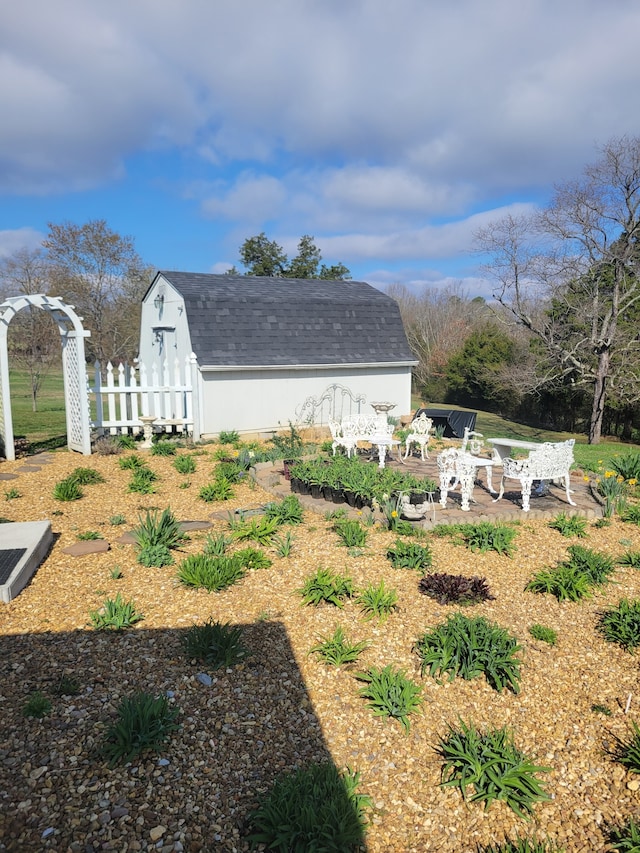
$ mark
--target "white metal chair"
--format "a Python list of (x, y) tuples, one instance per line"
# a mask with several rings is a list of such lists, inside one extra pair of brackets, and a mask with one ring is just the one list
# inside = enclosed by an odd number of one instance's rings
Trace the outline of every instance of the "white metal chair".
[(491, 480), (491, 473), (493, 460), (474, 456), (457, 448), (449, 448), (437, 455), (437, 461), (440, 477), (440, 505), (446, 509), (448, 492), (454, 490), (460, 483), (461, 495), (461, 509), (468, 512), (470, 508), (470, 502), (473, 498), (473, 491), (479, 467), (485, 467), (487, 474), (487, 484), (489, 491), (493, 492)]
[(403, 459), (408, 459), (412, 444), (420, 444), (422, 462), (425, 461), (428, 456), (427, 448), (429, 437), (433, 422), (431, 418), (427, 417), (423, 414), (414, 419), (409, 427), (411, 431), (407, 436), (405, 440), (406, 444), (406, 451)]

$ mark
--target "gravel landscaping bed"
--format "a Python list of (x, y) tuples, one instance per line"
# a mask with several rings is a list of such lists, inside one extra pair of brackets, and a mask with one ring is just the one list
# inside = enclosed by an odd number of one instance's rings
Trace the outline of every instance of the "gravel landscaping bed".
[[(205, 451), (179, 450), (194, 456), (196, 473), (178, 475), (171, 457), (148, 456), (148, 464), (158, 475), (155, 494), (143, 495), (127, 491), (132, 472), (119, 468), (117, 455), (84, 457), (62, 451), (24, 469), (24, 460), (2, 463), (0, 473), (19, 475), (3, 485), (21, 494), (3, 503), (0, 515), (11, 522), (50, 519), (55, 538), (52, 550), (27, 587), (11, 603), (0, 605), (0, 851), (247, 851), (247, 815), (278, 774), (322, 759), (361, 772), (360, 791), (371, 796), (366, 851), (469, 853), (519, 835), (551, 839), (568, 853), (608, 850), (607, 829), (640, 814), (639, 780), (611, 757), (617, 738), (627, 738), (632, 720), (640, 720), (640, 692), (637, 657), (603, 639), (594, 628), (602, 607), (640, 596), (640, 570), (617, 565), (613, 581), (587, 601), (558, 603), (554, 597), (523, 591), (534, 572), (565, 558), (568, 546), (578, 542), (613, 557), (640, 548), (640, 527), (615, 520), (601, 528), (588, 519), (586, 540), (567, 539), (540, 518), (519, 520), (514, 556), (472, 552), (448, 539), (429, 535), (434, 571), (485, 576), (494, 599), (463, 610), (468, 615), (482, 615), (516, 635), (522, 647), (521, 693), (496, 692), (483, 677), (442, 683), (420, 672), (415, 640), (461, 608), (440, 604), (418, 591), (419, 572), (393, 568), (385, 554), (398, 537), (379, 525), (369, 528), (366, 547), (349, 552), (323, 515), (305, 509), (304, 525), (290, 528), (294, 543), (289, 557), (279, 557), (274, 546), (264, 546), (272, 567), (249, 572), (240, 582), (217, 594), (187, 588), (176, 582), (176, 565), (187, 555), (201, 551), (208, 535), (229, 532), (227, 512), (262, 506), (273, 497), (251, 480), (234, 487), (235, 496), (226, 502), (206, 503), (197, 497), (215, 468), (212, 445)], [(550, 800), (536, 804), (527, 822), (502, 803), (465, 803), (457, 789), (440, 787), (442, 763), (436, 749), (440, 738), (461, 720), (482, 728), (510, 726), (517, 746), (537, 764), (551, 768), (543, 777)], [(140, 690), (167, 697), (179, 711), (179, 727), (159, 753), (148, 753), (110, 769), (99, 746), (122, 698)], [(381, 581), (398, 592), (399, 608), (384, 624), (364, 620), (358, 604), (303, 606), (298, 589), (321, 566), (350, 576), (356, 588)], [(362, 697), (354, 672), (391, 663), (422, 686), (424, 701), (407, 734), (397, 721), (374, 716)], [(173, 565), (156, 568), (138, 564), (135, 545), (117, 542), (150, 509), (169, 507), (181, 521), (211, 521), (211, 529), (191, 530)], [(251, 655), (231, 669), (215, 671), (187, 660), (181, 643), (189, 627), (211, 619), (240, 626)], [(309, 649), (339, 625), (352, 640), (370, 643), (355, 667), (328, 668)], [(117, 594), (134, 602), (145, 618), (126, 632), (95, 631), (88, 615)], [(83, 499), (64, 503), (52, 498), (53, 487), (79, 466), (95, 468), (106, 482), (83, 487)], [(89, 530), (98, 532), (111, 546), (106, 552), (75, 557), (63, 552)], [(38, 690), (51, 700), (51, 712), (42, 718), (24, 717), (25, 702)], [(536, 622), (554, 629), (559, 637), (555, 647), (533, 638), (527, 629)], [(62, 676), (78, 681), (78, 695), (58, 695)], [(593, 705), (608, 707), (610, 716), (591, 709)]]

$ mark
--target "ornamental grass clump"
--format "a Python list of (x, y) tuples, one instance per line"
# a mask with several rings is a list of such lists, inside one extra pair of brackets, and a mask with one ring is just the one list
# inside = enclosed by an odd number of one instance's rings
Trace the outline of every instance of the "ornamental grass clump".
[(615, 560), (618, 565), (640, 569), (640, 551), (627, 550), (627, 551)]
[(353, 642), (348, 639), (344, 633), (343, 628), (337, 625), (331, 637), (320, 638), (317, 644), (310, 649), (310, 654), (317, 654), (323, 661), (326, 665), (339, 666), (356, 662), (361, 654), (369, 645), (366, 641), (358, 642)]
[(579, 538), (583, 538), (587, 536), (586, 527), (587, 523), (585, 519), (578, 516), (569, 516), (564, 512), (557, 515), (548, 525), (552, 529), (554, 529), (561, 533), (562, 536), (569, 537), (575, 536)]
[(434, 599), (440, 604), (457, 604), (461, 606), (468, 606), (477, 604), (483, 601), (496, 599), (491, 593), (486, 578), (475, 576), (463, 576), (444, 573), (433, 573), (421, 579), (418, 586), (420, 592)]
[(368, 531), (361, 525), (359, 521), (352, 519), (339, 519), (333, 524), (333, 529), (338, 536), (342, 545), (349, 548), (360, 548), (365, 546), (368, 538)]
[(211, 556), (202, 553), (190, 555), (179, 565), (177, 574), (178, 580), (185, 586), (205, 589), (209, 592), (218, 592), (231, 586), (243, 577), (247, 570), (240, 557), (235, 554), (231, 556)]
[(492, 844), (487, 847), (479, 848), (477, 853), (564, 853), (564, 848), (556, 846), (553, 842), (546, 840), (539, 841), (535, 839), (523, 838), (518, 838), (494, 845)]
[(417, 640), (414, 648), (420, 660), (421, 674), (428, 672), (434, 679), (447, 674), (449, 682), (458, 677), (469, 680), (484, 674), (488, 683), (497, 691), (507, 688), (515, 694), (519, 693), (520, 669), (521, 661), (517, 654), (521, 649), (517, 639), (506, 630), (481, 616), (469, 617), (459, 613), (451, 616), (431, 632), (427, 632)]
[(398, 719), (407, 734), (410, 728), (409, 715), (417, 711), (423, 702), (421, 687), (409, 678), (403, 670), (394, 670), (390, 664), (381, 669), (374, 667), (365, 672), (361, 672), (356, 675), (357, 680), (367, 682), (360, 690), (360, 695), (367, 700), (367, 705), (373, 712), (375, 716), (382, 716)]
[(138, 611), (133, 600), (124, 600), (119, 592), (114, 599), (107, 598), (100, 609), (89, 613), (91, 623), (96, 630), (111, 630), (118, 631), (126, 629), (143, 620), (144, 616)]
[(521, 818), (528, 819), (536, 802), (550, 799), (536, 775), (551, 769), (536, 765), (515, 746), (512, 733), (507, 727), (480, 732), (471, 723), (467, 724), (460, 720), (459, 729), (450, 725), (447, 735), (439, 740), (437, 751), (443, 760), (441, 787), (458, 787), (466, 802), (483, 801), (487, 810), (494, 800), (502, 800)]
[(40, 691), (34, 691), (28, 698), (22, 709), (23, 716), (37, 718), (41, 718), (49, 714), (52, 708), (52, 702)]
[(557, 641), (557, 632), (552, 628), (536, 623), (529, 626), (528, 631), (533, 638), (553, 646)]
[(633, 653), (640, 644), (640, 600), (631, 600), (624, 598), (619, 601), (618, 606), (605, 609), (600, 615), (597, 624), (597, 629), (608, 642), (619, 644), (625, 650)]
[(337, 574), (328, 569), (320, 568), (315, 574), (307, 579), (301, 588), (297, 590), (302, 597), (304, 604), (316, 606), (326, 603), (342, 608), (346, 599), (353, 597), (355, 593), (352, 580), (348, 577)]
[(232, 539), (242, 541), (251, 540), (261, 545), (269, 545), (277, 534), (279, 526), (278, 520), (274, 518), (269, 518), (264, 517), (257, 519), (258, 518), (242, 519), (239, 523), (234, 522), (232, 528)]
[(196, 469), (196, 463), (192, 456), (188, 455), (180, 455), (173, 461), (173, 466), (178, 473), (185, 475), (195, 473)]
[(81, 499), (85, 496), (77, 481), (69, 477), (56, 483), (52, 494), (54, 499), (63, 502), (69, 502)]
[(199, 625), (195, 624), (187, 631), (182, 640), (183, 648), (188, 659), (207, 664), (214, 669), (231, 667), (245, 659), (250, 653), (242, 641), (243, 629), (238, 626), (233, 626), (228, 622), (223, 624), (210, 618), (207, 622)]
[(613, 753), (613, 757), (629, 771), (637, 774), (640, 773), (640, 727), (636, 721), (631, 720), (631, 731), (628, 739), (617, 738)]
[(424, 545), (414, 542), (408, 542), (398, 539), (393, 546), (388, 549), (386, 553), (386, 557), (394, 568), (404, 568), (416, 570), (424, 574), (431, 567), (432, 561), (432, 555), (431, 550), (428, 544)]
[(167, 440), (158, 440), (152, 444), (150, 451), (151, 455), (162, 456), (172, 456), (176, 455), (177, 449), (174, 442)]
[(102, 474), (94, 469), (87, 467), (76, 467), (67, 478), (74, 481), (80, 485), (85, 485), (100, 484), (105, 482), (105, 479)]
[(201, 488), (198, 495), (200, 499), (208, 503), (215, 502), (226, 501), (232, 499), (235, 495), (231, 482), (225, 475), (219, 475), (212, 482), (207, 484)]
[(611, 851), (621, 851), (621, 853), (640, 853), (640, 823), (638, 823), (632, 818), (630, 818), (623, 826), (611, 828), (608, 833), (608, 840), (611, 846)]
[(131, 531), (139, 551), (136, 560), (143, 565), (159, 567), (173, 563), (172, 549), (178, 548), (187, 537), (181, 529), (180, 523), (169, 508), (165, 508), (160, 515), (157, 510), (147, 511), (145, 518), (139, 517), (139, 525)]
[(249, 571), (269, 568), (272, 564), (272, 560), (261, 550), (253, 547), (248, 547), (235, 552), (235, 556), (239, 559), (244, 567)]
[(370, 798), (357, 792), (361, 776), (347, 768), (342, 773), (331, 763), (314, 763), (280, 776), (269, 790), (258, 797), (258, 806), (247, 816), (250, 829), (249, 841), (253, 846), (262, 845), (274, 853), (348, 853), (355, 850), (365, 841), (366, 809), (372, 806)]
[(268, 519), (275, 519), (279, 525), (298, 525), (302, 523), (303, 519), (303, 508), (299, 500), (295, 494), (286, 496), (282, 501), (268, 503), (265, 509), (265, 517)]
[(128, 487), (129, 492), (141, 494), (153, 494), (155, 491), (155, 484), (159, 478), (155, 472), (146, 466), (140, 466), (132, 469), (132, 475)]
[(559, 563), (554, 567), (537, 572), (525, 586), (525, 591), (540, 593), (549, 593), (555, 596), (558, 601), (577, 601), (591, 596), (593, 588), (607, 583), (614, 570), (613, 559), (603, 554), (579, 545), (573, 545), (568, 548), (568, 559)]
[(108, 762), (110, 767), (129, 761), (136, 756), (147, 751), (158, 752), (172, 733), (180, 727), (175, 721), (179, 713), (179, 708), (171, 706), (166, 696), (155, 696), (140, 691), (121, 701), (117, 713), (118, 719), (108, 727), (101, 748), (101, 753)]
[(398, 605), (398, 595), (396, 589), (387, 589), (382, 579), (377, 587), (371, 584), (364, 588), (356, 599), (357, 604), (359, 605), (365, 619), (370, 620), (376, 619), (380, 623), (385, 622), (389, 615), (397, 609)]

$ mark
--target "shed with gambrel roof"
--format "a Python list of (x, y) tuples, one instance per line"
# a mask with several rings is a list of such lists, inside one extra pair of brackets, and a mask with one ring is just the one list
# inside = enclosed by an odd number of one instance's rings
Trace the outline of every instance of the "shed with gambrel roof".
[(201, 434), (216, 435), (223, 430), (243, 432), (269, 431), (315, 417), (307, 401), (320, 398), (331, 385), (348, 389), (366, 411), (369, 403), (382, 400), (395, 403), (398, 415), (410, 411), (411, 367), (416, 363), (407, 342), (398, 306), (393, 299), (365, 282), (290, 279), (159, 271), (143, 298), (139, 358), (145, 365), (181, 362), (194, 352), (200, 375), (199, 404)]

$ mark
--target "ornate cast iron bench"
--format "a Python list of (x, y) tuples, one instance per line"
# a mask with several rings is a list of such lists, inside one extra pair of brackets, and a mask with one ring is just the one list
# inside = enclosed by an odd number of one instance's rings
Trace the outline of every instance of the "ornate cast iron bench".
[(576, 505), (570, 496), (570, 468), (574, 461), (573, 450), (574, 438), (563, 442), (541, 444), (535, 449), (530, 451), (528, 457), (521, 459), (506, 457), (502, 460), (503, 470), (499, 493), (495, 500), (500, 500), (504, 495), (504, 479), (517, 479), (521, 482), (522, 510), (526, 512), (530, 510), (530, 498), (533, 481), (562, 481), (565, 488), (567, 501), (572, 506)]
[(429, 437), (433, 422), (431, 418), (427, 417), (422, 413), (419, 417), (415, 418), (409, 426), (410, 432), (406, 437), (406, 451), (403, 459), (408, 458), (412, 444), (419, 444), (421, 452), (422, 461), (425, 461), (428, 456), (427, 448)]
[(387, 452), (395, 446), (399, 445), (399, 441), (392, 438), (394, 425), (387, 421), (386, 415), (369, 415), (359, 414), (348, 420), (340, 422), (336, 421), (329, 421), (329, 426), (332, 436), (332, 447), (334, 456), (338, 446), (344, 447), (349, 457), (356, 449), (359, 442), (366, 442), (378, 447), (379, 467), (383, 467)]

